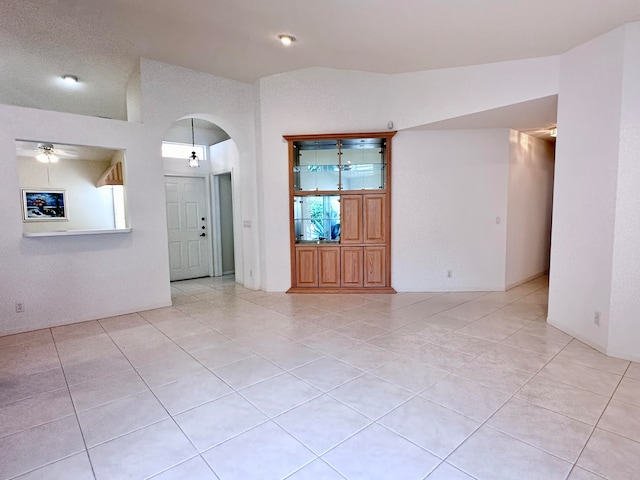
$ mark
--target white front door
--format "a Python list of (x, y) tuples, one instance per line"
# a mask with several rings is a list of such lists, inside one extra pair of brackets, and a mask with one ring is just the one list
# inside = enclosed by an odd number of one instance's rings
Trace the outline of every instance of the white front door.
[(170, 281), (210, 276), (210, 257), (211, 243), (209, 239), (209, 233), (205, 179), (198, 177), (174, 177), (166, 176), (165, 182), (170, 268)]

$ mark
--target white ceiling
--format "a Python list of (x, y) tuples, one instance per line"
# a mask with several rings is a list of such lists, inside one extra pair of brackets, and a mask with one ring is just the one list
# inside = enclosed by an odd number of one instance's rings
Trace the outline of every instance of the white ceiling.
[[(573, 47), (625, 23), (640, 20), (640, 2), (635, 0), (452, 0), (292, 0), (2, 0), (0, 26), (0, 103), (125, 119), (125, 87), (141, 56), (247, 82), (273, 74), (314, 66), (388, 73), (406, 72), (560, 54)], [(80, 77), (82, 82), (77, 88), (63, 88), (58, 76), (70, 72)], [(275, 39), (278, 33), (291, 33), (299, 39), (292, 47), (285, 48)]]
[(550, 130), (556, 123), (558, 96), (554, 95), (530, 101), (520, 103), (436, 122), (413, 128), (410, 130), (438, 130), (461, 129), (494, 128), (510, 128), (527, 133), (534, 136), (548, 140), (553, 140), (550, 134)]
[[(228, 134), (218, 126), (208, 121), (195, 118), (193, 124), (195, 132), (194, 139), (197, 144), (212, 145), (228, 139)], [(175, 121), (164, 136), (164, 141), (183, 143), (192, 143), (191, 121), (190, 117)]]

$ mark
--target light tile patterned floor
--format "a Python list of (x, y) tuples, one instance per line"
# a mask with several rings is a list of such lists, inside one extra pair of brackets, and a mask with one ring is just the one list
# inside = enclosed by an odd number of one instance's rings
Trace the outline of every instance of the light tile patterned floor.
[(394, 295), (285, 295), (245, 290), (227, 277), (173, 283), (174, 307), (121, 316), (0, 338), (0, 480), (13, 479), (116, 479), (361, 480), (628, 479), (640, 478), (640, 365), (602, 355), (545, 323), (547, 279), (543, 277), (503, 293), (410, 293)]

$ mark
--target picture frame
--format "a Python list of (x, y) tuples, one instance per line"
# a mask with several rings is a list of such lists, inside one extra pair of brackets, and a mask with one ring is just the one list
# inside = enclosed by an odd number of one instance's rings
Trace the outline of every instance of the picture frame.
[(53, 221), (68, 221), (67, 191), (60, 189), (22, 189), (23, 221), (28, 222)]

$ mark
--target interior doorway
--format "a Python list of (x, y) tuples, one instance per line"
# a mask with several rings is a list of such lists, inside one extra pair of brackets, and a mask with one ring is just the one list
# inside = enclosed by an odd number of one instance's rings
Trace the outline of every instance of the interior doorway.
[(235, 270), (234, 232), (233, 219), (233, 185), (231, 172), (227, 172), (213, 175), (214, 208), (215, 220), (214, 225), (215, 231), (215, 235), (213, 236), (215, 261), (214, 262), (214, 276), (234, 274)]
[[(240, 189), (239, 184), (239, 151), (237, 145), (223, 129), (212, 121), (206, 113), (179, 119), (165, 132), (162, 142), (162, 159), (165, 178), (170, 278), (171, 282), (204, 277), (233, 276), (239, 283), (243, 282), (243, 256)], [(194, 151), (199, 160), (195, 166), (188, 161)]]
[(211, 242), (209, 238), (209, 214), (207, 206), (207, 190), (204, 177), (185, 177), (166, 175), (165, 180), (165, 188), (170, 267), (170, 280), (174, 281), (211, 276)]

